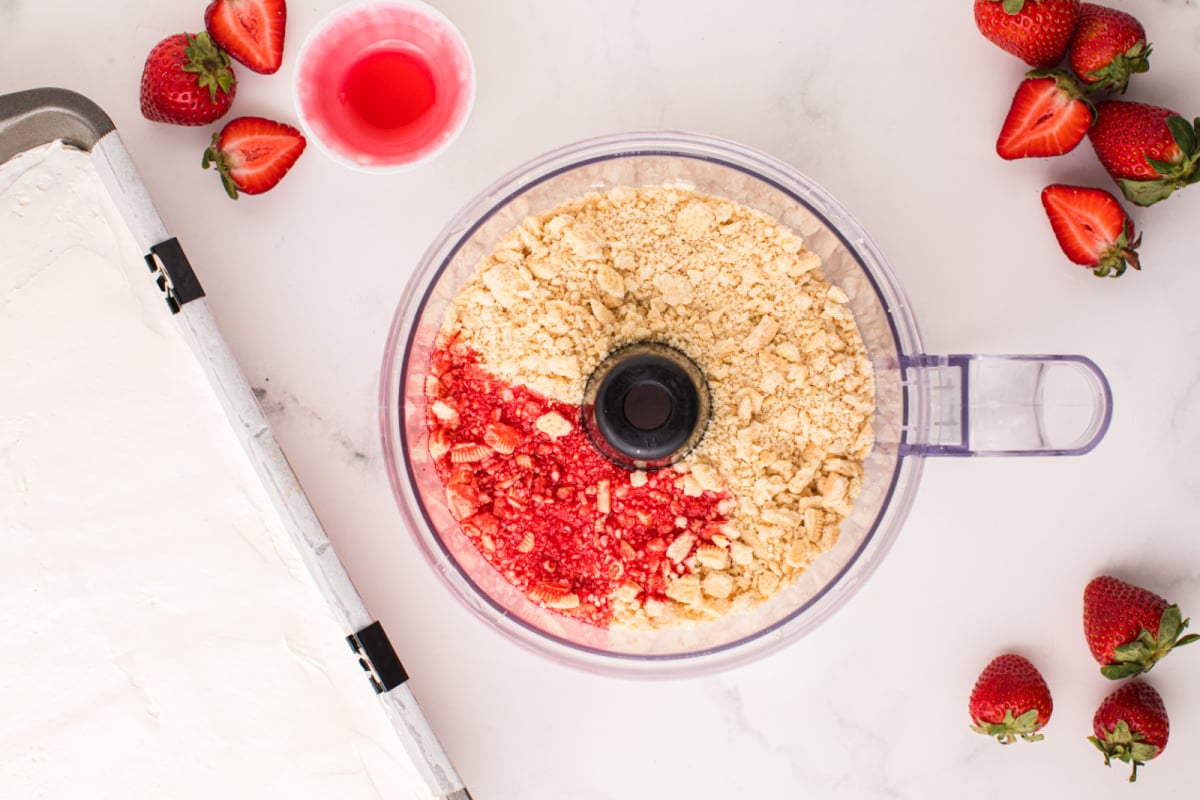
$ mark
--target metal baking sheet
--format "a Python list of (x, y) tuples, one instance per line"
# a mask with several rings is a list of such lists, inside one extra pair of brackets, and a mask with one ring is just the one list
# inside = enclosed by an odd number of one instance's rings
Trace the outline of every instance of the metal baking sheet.
[(270, 429), (250, 387), (220, 333), (205, 302), (202, 287), (181, 246), (168, 232), (110, 118), (101, 108), (83, 95), (60, 88), (40, 88), (0, 96), (0, 164), (25, 151), (57, 141), (90, 154), (102, 181), (145, 256), (148, 267), (147, 280), (156, 281), (164, 297), (162, 314), (175, 316), (194, 355), (205, 370), (213, 390), (334, 617), (346, 630), (347, 659), (357, 659), (377, 692), (388, 717), (431, 793), (440, 797), (462, 800), (471, 797), (430, 727), (411, 690), (402, 665), (380, 624), (372, 619), (335, 552)]

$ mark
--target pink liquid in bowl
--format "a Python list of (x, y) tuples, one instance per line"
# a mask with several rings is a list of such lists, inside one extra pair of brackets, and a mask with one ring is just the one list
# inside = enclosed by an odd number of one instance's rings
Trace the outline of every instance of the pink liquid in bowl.
[(381, 2), (347, 6), (333, 13), (315, 29), (301, 49), (297, 67), (296, 94), (301, 121), (313, 138), (335, 157), (366, 168), (402, 168), (426, 160), (448, 145), (465, 123), (473, 101), (474, 80), (470, 54), (454, 26), (437, 11), (421, 3)]

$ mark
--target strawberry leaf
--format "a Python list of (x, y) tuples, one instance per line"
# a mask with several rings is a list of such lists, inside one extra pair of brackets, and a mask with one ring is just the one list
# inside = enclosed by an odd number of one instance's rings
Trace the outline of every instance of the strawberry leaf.
[(223, 187), (230, 198), (235, 200), (239, 198), (239, 187), (230, 175), (231, 166), (228, 157), (221, 149), (219, 145), (220, 134), (215, 132), (212, 137), (212, 143), (204, 152), (202, 159), (202, 168), (207, 169), (211, 167), (215, 168), (220, 175)]
[(1129, 748), (1129, 754), (1134, 761), (1145, 762), (1154, 758), (1160, 750), (1157, 746), (1144, 742), (1134, 741)]
[(1126, 59), (1137, 60), (1129, 66), (1135, 72), (1147, 72), (1149, 68), (1147, 57), (1152, 53), (1153, 49), (1152, 45), (1139, 41), (1123, 54)]
[(1113, 652), (1113, 662), (1101, 667), (1101, 674), (1108, 678), (1118, 680), (1150, 671), (1155, 664), (1176, 648), (1200, 640), (1200, 635), (1192, 634), (1180, 638), (1180, 634), (1188, 627), (1190, 620), (1182, 619), (1179, 607), (1173, 604), (1167, 607), (1160, 616), (1157, 636), (1143, 628), (1135, 639), (1117, 647)]
[(1147, 207), (1166, 198), (1177, 188), (1173, 181), (1167, 180), (1145, 180), (1141, 181), (1126, 179), (1118, 179), (1117, 183), (1123, 194), (1130, 202), (1141, 207)]
[(1019, 14), (1024, 5), (1024, 0), (1003, 0), (1003, 7), (1006, 13), (1013, 15)]
[(1195, 153), (1197, 149), (1197, 137), (1195, 127), (1182, 117), (1177, 115), (1171, 115), (1166, 118), (1166, 124), (1175, 142), (1186, 157)]
[[(1138, 639), (1119, 646), (1114, 649), (1113, 658), (1117, 663), (1138, 662), (1143, 662), (1151, 653), (1155, 643), (1147, 630), (1143, 629)], [(1146, 643), (1149, 638), (1149, 647)]]
[(207, 32), (202, 32), (193, 37), (187, 36), (185, 52), (187, 62), (180, 68), (184, 71), (196, 75), (199, 89), (208, 89), (210, 100), (215, 102), (219, 93), (228, 94), (236, 83), (236, 79), (231, 69), (228, 55), (215, 44)]
[(1104, 754), (1106, 766), (1111, 766), (1111, 759), (1133, 764), (1133, 770), (1130, 781), (1136, 780), (1137, 767), (1156, 756), (1159, 751), (1158, 747), (1145, 742), (1143, 734), (1133, 732), (1127, 722), (1121, 718), (1111, 730), (1103, 731), (1103, 739), (1093, 736), (1086, 737)]
[(1140, 674), (1145, 670), (1140, 663), (1127, 662), (1129, 663), (1111, 664), (1101, 667), (1100, 671), (1103, 676), (1111, 680), (1120, 680)]
[(1163, 611), (1160, 620), (1156, 644), (1158, 648), (1165, 648), (1173, 645), (1182, 629), (1182, 620), (1181, 613), (1177, 605), (1172, 605)]
[(1176, 166), (1174, 163), (1151, 158), (1147, 156), (1144, 160), (1159, 174), (1165, 176), (1169, 176)]
[(1177, 115), (1169, 115), (1165, 122), (1180, 153), (1177, 161), (1170, 162), (1147, 158), (1146, 163), (1154, 169), (1160, 178), (1152, 180), (1135, 181), (1127, 179), (1118, 179), (1117, 183), (1129, 201), (1140, 206), (1148, 206), (1165, 198), (1174, 191), (1200, 181), (1200, 132), (1200, 117), (1192, 123)]
[(1132, 765), (1132, 771), (1129, 780), (1131, 782), (1135, 782), (1137, 777), (1137, 768), (1148, 761), (1156, 757), (1160, 750), (1159, 747), (1146, 743), (1136, 741), (1130, 745), (1128, 750), (1120, 756), (1121, 760)]
[(1093, 81), (1087, 88), (1088, 95), (1093, 95), (1101, 92), (1125, 94), (1130, 77), (1134, 74), (1147, 72), (1149, 68), (1148, 57), (1152, 50), (1151, 46), (1139, 41), (1123, 53), (1115, 55), (1108, 64), (1087, 74)]
[(1197, 641), (1200, 637), (1196, 633), (1180, 638), (1180, 634), (1189, 626), (1190, 619), (1181, 619), (1181, 612), (1177, 604), (1172, 604), (1166, 608), (1160, 618), (1158, 639), (1155, 643), (1157, 651), (1155, 655), (1158, 659), (1164, 656), (1174, 648)]
[(1126, 720), (1120, 719), (1112, 731), (1106, 738), (1110, 743), (1125, 744), (1134, 741), (1136, 735), (1131, 730)]
[(1041, 740), (1045, 737), (1037, 732), (1042, 726), (1039, 720), (1039, 715), (1036, 708), (1030, 709), (1015, 718), (1011, 708), (1006, 708), (1004, 718), (1001, 722), (976, 725), (970, 726), (973, 731), (993, 737), (1002, 745), (1007, 745), (1016, 741), (1018, 736), (1025, 741), (1033, 742)]
[(1031, 732), (1037, 729), (1038, 713), (1037, 709), (1030, 709), (1016, 718), (1014, 722), (1014, 728), (1019, 732)]

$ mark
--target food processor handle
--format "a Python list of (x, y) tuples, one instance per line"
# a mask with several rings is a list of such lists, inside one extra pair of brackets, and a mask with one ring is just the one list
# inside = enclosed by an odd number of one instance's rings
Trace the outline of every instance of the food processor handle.
[(967, 456), (1082, 455), (1095, 447), (1106, 433), (1112, 414), (1111, 389), (1102, 371), (1088, 358), (1076, 355), (923, 355), (904, 359), (901, 365), (906, 386), (917, 389), (917, 411), (913, 424), (905, 428), (900, 451), (907, 455)]

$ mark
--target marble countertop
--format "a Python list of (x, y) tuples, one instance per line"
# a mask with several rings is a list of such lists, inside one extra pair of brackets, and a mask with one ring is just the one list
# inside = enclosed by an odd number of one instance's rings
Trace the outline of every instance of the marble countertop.
[[(1051, 181), (1110, 186), (1087, 143), (1061, 159), (1003, 163), (992, 147), (1024, 65), (981, 39), (967, 2), (886, 3), (870, 0), (817, 3), (612, 0), (608, 2), (434, 0), (468, 38), (478, 70), (478, 99), (465, 131), (445, 155), (409, 174), (351, 173), (312, 148), (275, 192), (230, 203), (199, 158), (214, 128), (176, 128), (148, 122), (138, 112), (138, 84), (144, 56), (162, 36), (202, 26), (204, 2), (0, 0), (0, 92), (57, 85), (87, 94), (112, 116), (169, 228), (181, 240), (207, 291), (209, 304), (363, 599), (396, 641), (426, 715), (476, 798), (763, 797), (945, 798), (1006, 796), (1017, 783), (1031, 796), (1126, 797), (1125, 767), (1108, 770), (1085, 738), (1095, 706), (1114, 687), (1099, 675), (1080, 633), (1081, 593), (1089, 578), (1107, 572), (1152, 588), (1200, 615), (1200, 461), (1200, 317), (1193, 308), (1200, 284), (1192, 253), (1200, 187), (1132, 215), (1144, 233), (1143, 272), (1104, 281), (1065, 261), (1054, 240), (1037, 196)], [(465, 610), (431, 571), (401, 524), (382, 459), (377, 398), (384, 343), (400, 293), (427, 244), (462, 205), (500, 174), (545, 151), (589, 136), (648, 127), (690, 130), (736, 140), (792, 163), (834, 193), (872, 234), (907, 290), (929, 353), (1081, 353), (1106, 372), (1115, 396), (1111, 428), (1101, 446), (1082, 458), (928, 459), (916, 505), (885, 562), (849, 603), (810, 636), (757, 663), (703, 678), (642, 682), (587, 674), (543, 659), (504, 639)], [(1055, 694), (1055, 711), (1043, 743), (1002, 748), (968, 730), (966, 699), (982, 665), (1009, 649), (1037, 662)], [(1200, 114), (1200, 7), (1184, 0), (1112, 0), (1144, 21), (1154, 48), (1151, 73), (1136, 77), (1127, 98), (1170, 106), (1189, 118)], [(1194, 785), (1192, 755), (1200, 751), (1200, 690), (1191, 683), (1200, 654), (1187, 649), (1166, 660), (1148, 678), (1163, 694), (1173, 725), (1164, 756), (1139, 771), (1139, 785), (1162, 796), (1180, 796)], [(274, 77), (243, 72), (234, 112), (296, 121), (290, 86), (297, 44), (335, 0), (291, 2), (285, 65)]]

